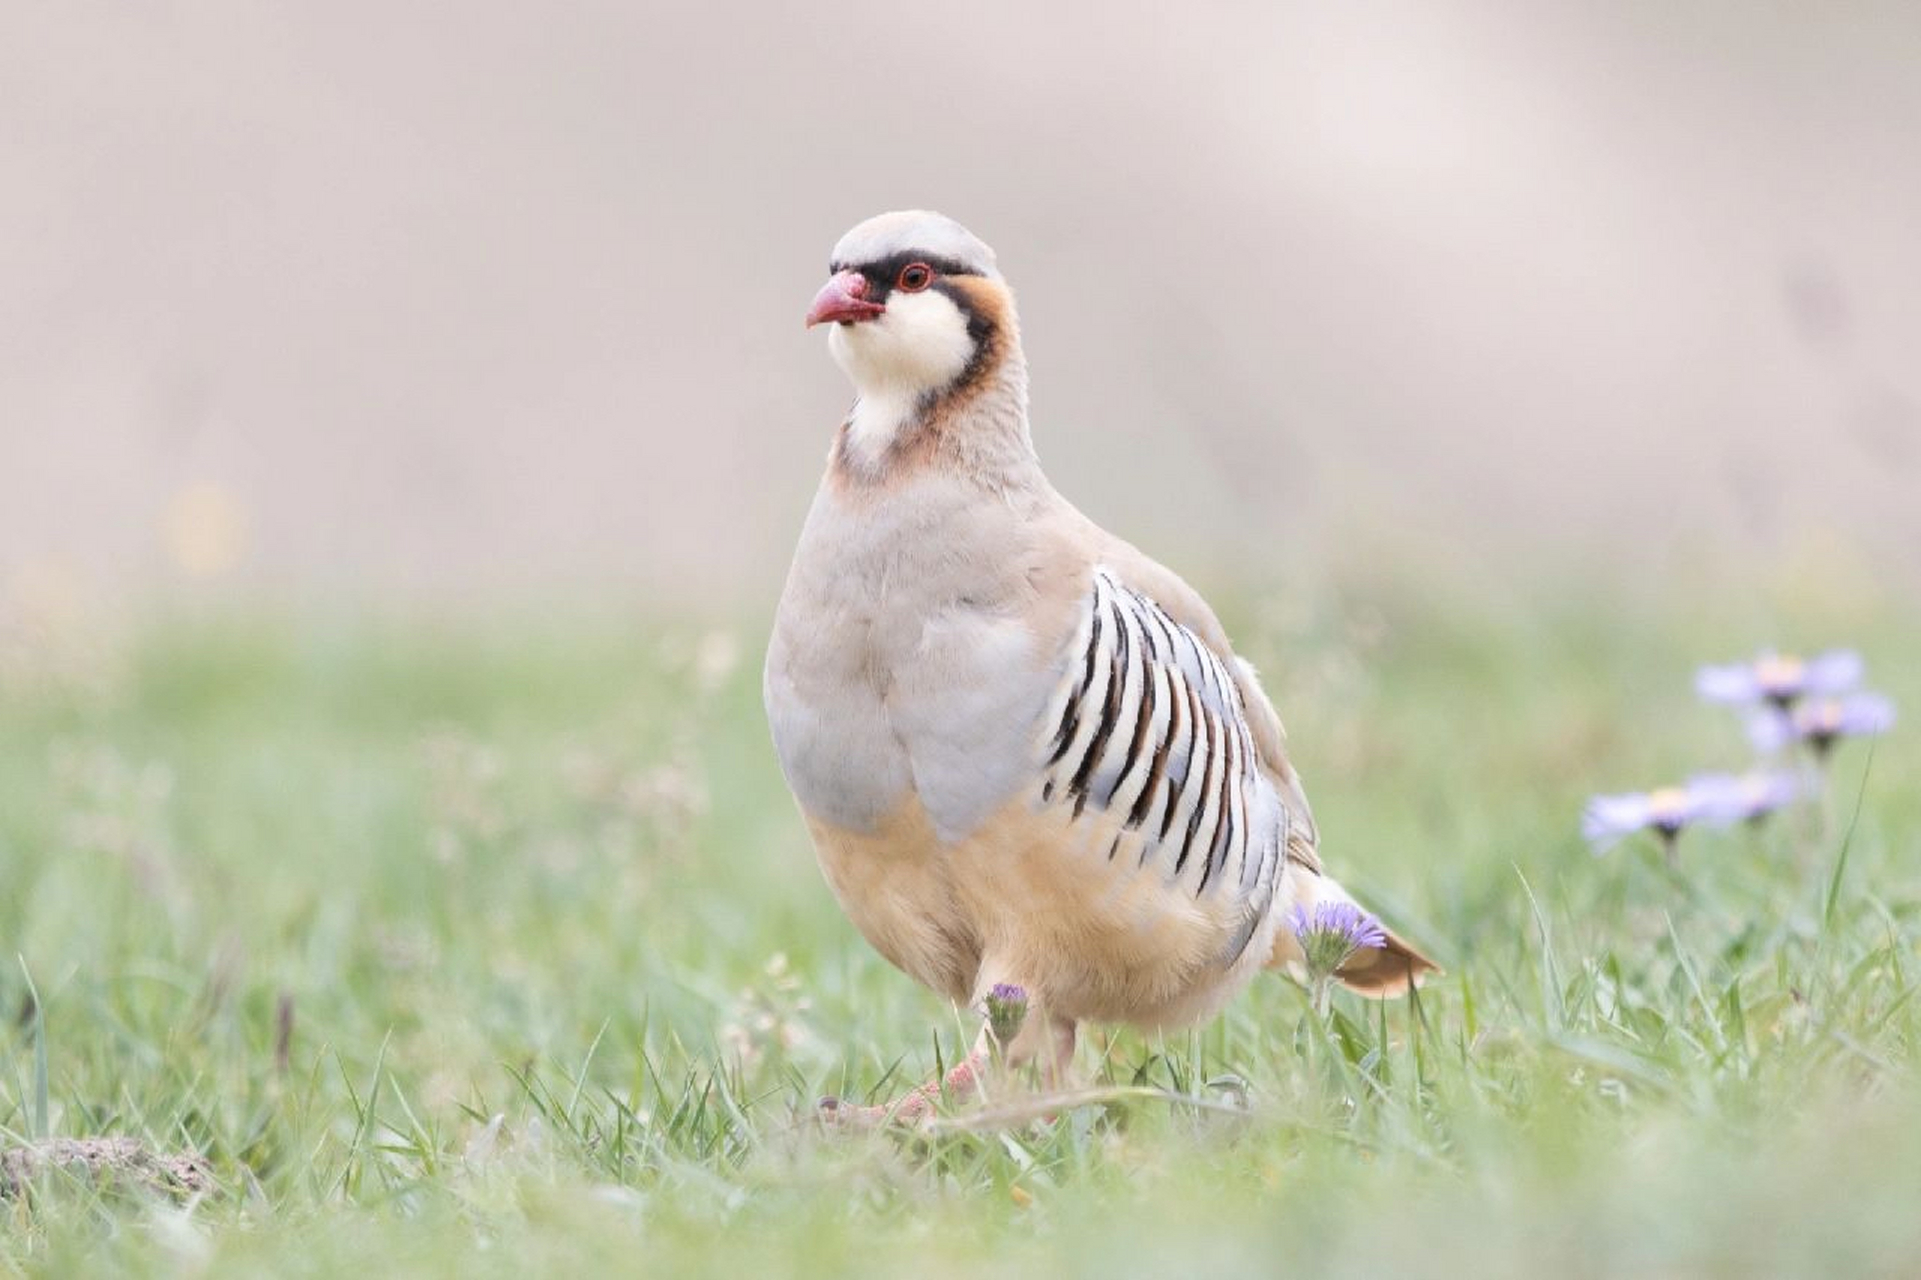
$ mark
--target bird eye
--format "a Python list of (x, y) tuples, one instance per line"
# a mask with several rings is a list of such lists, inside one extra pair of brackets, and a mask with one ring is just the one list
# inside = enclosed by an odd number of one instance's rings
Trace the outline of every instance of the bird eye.
[(897, 286), (901, 291), (914, 292), (924, 290), (933, 280), (933, 270), (924, 263), (913, 263), (903, 268), (897, 279)]

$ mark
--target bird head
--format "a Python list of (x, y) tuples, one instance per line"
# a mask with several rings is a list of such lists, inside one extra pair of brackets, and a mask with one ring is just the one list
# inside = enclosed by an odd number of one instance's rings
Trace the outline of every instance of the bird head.
[(958, 223), (936, 212), (909, 211), (881, 214), (854, 227), (834, 246), (827, 280), (806, 314), (806, 325), (828, 324), (830, 352), (858, 389), (856, 424), (890, 432), (929, 403), (984, 378), (1007, 354), (1016, 338), (1013, 300), (996, 267), (993, 251)]

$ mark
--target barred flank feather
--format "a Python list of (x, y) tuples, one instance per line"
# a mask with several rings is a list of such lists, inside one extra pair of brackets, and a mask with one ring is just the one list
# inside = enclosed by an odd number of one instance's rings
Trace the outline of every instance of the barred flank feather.
[[(1091, 812), (1117, 819), (1138, 844), (1137, 864), (1143, 873), (1160, 872), (1177, 891), (1237, 901), (1244, 917), (1221, 961), (1231, 966), (1273, 905), (1288, 815), (1270, 781), (1261, 773), (1239, 686), (1212, 650), (1149, 598), (1097, 567), (1070, 662), (1046, 722), (1041, 800), (1067, 806), (1077, 821)], [(1118, 836), (1108, 848), (1116, 857), (1123, 842)]]

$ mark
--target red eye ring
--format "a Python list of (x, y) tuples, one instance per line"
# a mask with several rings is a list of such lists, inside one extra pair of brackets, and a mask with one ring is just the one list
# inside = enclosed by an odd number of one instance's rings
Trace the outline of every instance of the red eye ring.
[(915, 262), (903, 267), (897, 278), (896, 287), (904, 292), (918, 292), (927, 288), (934, 279), (933, 269), (924, 263)]

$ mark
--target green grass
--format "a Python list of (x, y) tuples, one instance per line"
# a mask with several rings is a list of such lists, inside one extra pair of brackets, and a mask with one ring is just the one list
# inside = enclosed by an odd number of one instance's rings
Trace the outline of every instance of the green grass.
[(1882, 688), (1921, 712), (1917, 618), (1896, 608), (1816, 595), (1782, 607), (1728, 592), (1679, 608), (1561, 599), (1461, 606), (1417, 587), (1350, 587), (1302, 602), (1245, 601), (1228, 619), (1278, 698), (1318, 812), (1329, 866), (1449, 968), (1413, 1006), (1339, 999), (1325, 1029), (1295, 986), (1270, 975), (1213, 1024), (1163, 1040), (1106, 1032), (1085, 1037), (1079, 1068), (1090, 1081), (1159, 1092), (1075, 1108), (1019, 1130), (825, 1135), (808, 1118), (820, 1094), (879, 1095), (930, 1074), (971, 1040), (973, 1025), (887, 967), (852, 933), (824, 887), (773, 761), (757, 703), (761, 623), (711, 631), (587, 619), (312, 625), (231, 618), (152, 624), (117, 644), (16, 643), (0, 678), (0, 1141), (110, 1134), (206, 1155), (220, 1190), (196, 1201), (49, 1172), (0, 1206), (0, 1271), (514, 1275), (612, 1269), (733, 1274), (1493, 1274), (1910, 1272), (1921, 1251), (1921, 1001), (1921, 806), (1912, 729), (1840, 754), (1827, 809), (1685, 843), (1678, 876), (1639, 845), (1594, 860), (1575, 833), (1583, 798), (1745, 758), (1737, 720), (1690, 697), (1692, 665), (1770, 642), (1858, 642)]

